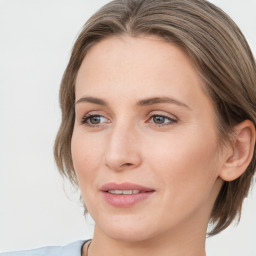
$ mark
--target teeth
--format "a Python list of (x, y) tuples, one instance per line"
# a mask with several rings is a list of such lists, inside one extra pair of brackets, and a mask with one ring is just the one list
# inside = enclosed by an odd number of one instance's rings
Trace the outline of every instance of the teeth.
[(122, 191), (123, 190), (109, 190), (108, 192), (112, 194), (123, 194)]
[(132, 194), (136, 194), (140, 192), (139, 190), (108, 190), (109, 193), (114, 194), (120, 195), (121, 194), (128, 195)]

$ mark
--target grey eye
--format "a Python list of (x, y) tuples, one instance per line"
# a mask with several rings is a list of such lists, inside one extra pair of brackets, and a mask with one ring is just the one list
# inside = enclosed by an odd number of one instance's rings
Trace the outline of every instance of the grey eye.
[(160, 115), (154, 114), (156, 115), (152, 115), (150, 119), (150, 122), (156, 124), (154, 125), (162, 126), (171, 125), (178, 122), (177, 121), (177, 120), (164, 115)]
[(99, 124), (101, 120), (101, 116), (91, 116), (89, 119), (90, 123), (93, 124)]
[(154, 117), (153, 115), (153, 119), (154, 123), (158, 124), (162, 124), (165, 123), (165, 122), (167, 118), (163, 116), (159, 116), (155, 115)]
[(109, 122), (108, 121), (104, 116), (98, 115), (88, 115), (84, 117), (83, 116), (82, 123), (83, 124), (87, 126), (96, 127), (103, 125), (105, 122), (105, 124)]

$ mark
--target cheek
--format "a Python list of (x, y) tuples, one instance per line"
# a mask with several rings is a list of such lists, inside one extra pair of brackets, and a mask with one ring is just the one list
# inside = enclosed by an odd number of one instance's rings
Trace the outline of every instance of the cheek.
[(192, 136), (174, 136), (172, 139), (160, 140), (158, 144), (147, 151), (147, 157), (150, 167), (154, 172), (154, 177), (162, 198), (159, 204), (159, 209), (162, 209), (162, 218), (168, 223), (170, 215), (164, 213), (174, 209), (173, 218), (176, 218), (176, 221), (181, 221), (188, 217), (190, 218), (196, 212), (200, 211), (204, 212), (208, 211), (215, 199), (215, 190), (218, 170), (217, 159), (217, 145), (214, 137), (210, 137), (209, 135), (207, 141), (202, 136), (195, 134)]
[(99, 140), (98, 143), (95, 143), (95, 139), (93, 139), (93, 136), (86, 136), (81, 132), (74, 130), (74, 131), (71, 142), (71, 150), (73, 163), (76, 174), (80, 185), (83, 186), (84, 181), (87, 181), (93, 178), (93, 174), (94, 174), (98, 173), (96, 171), (99, 167), (100, 162), (101, 164), (102, 158), (101, 160), (103, 151), (101, 144)]
[(95, 138), (92, 136), (86, 136), (82, 131), (78, 131), (74, 130), (71, 143), (71, 150), (73, 163), (79, 187), (81, 191), (83, 197), (84, 203), (89, 212), (92, 212), (92, 209), (89, 207), (94, 205), (95, 193), (95, 181), (99, 172), (102, 161), (103, 148), (101, 142), (97, 141), (99, 143), (95, 143)]
[(205, 138), (202, 133), (196, 132), (188, 132), (181, 136), (177, 134), (168, 138), (158, 140), (158, 143), (153, 146), (144, 147), (148, 149), (146, 153), (151, 165), (155, 171), (157, 178), (161, 177), (162, 182), (164, 183), (167, 188), (166, 183), (170, 183), (169, 186), (175, 187), (178, 191), (182, 188), (191, 189), (191, 191), (200, 188), (204, 189), (213, 185), (217, 177), (217, 145), (215, 136), (208, 133), (207, 140)]

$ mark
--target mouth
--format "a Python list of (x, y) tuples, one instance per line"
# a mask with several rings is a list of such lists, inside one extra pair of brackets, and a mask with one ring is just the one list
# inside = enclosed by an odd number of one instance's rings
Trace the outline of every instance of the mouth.
[(155, 191), (154, 189), (142, 186), (137, 184), (127, 183), (115, 184), (117, 183), (108, 183), (104, 185), (100, 188), (100, 189), (103, 195), (104, 200), (109, 204), (114, 207), (127, 208), (135, 205), (136, 204), (149, 198)]
[(110, 190), (106, 191), (106, 192), (117, 195), (128, 195), (141, 193), (145, 193), (147, 191), (133, 190)]

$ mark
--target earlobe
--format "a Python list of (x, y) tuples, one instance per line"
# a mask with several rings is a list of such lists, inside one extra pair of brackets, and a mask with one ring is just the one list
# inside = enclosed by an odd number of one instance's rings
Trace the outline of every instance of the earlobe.
[(249, 120), (245, 120), (236, 126), (234, 130), (235, 134), (234, 140), (232, 144), (232, 149), (233, 149), (226, 159), (222, 169), (219, 176), (225, 181), (231, 181), (236, 179), (242, 175), (246, 170), (252, 159), (254, 150), (255, 142), (255, 128), (253, 123)]

